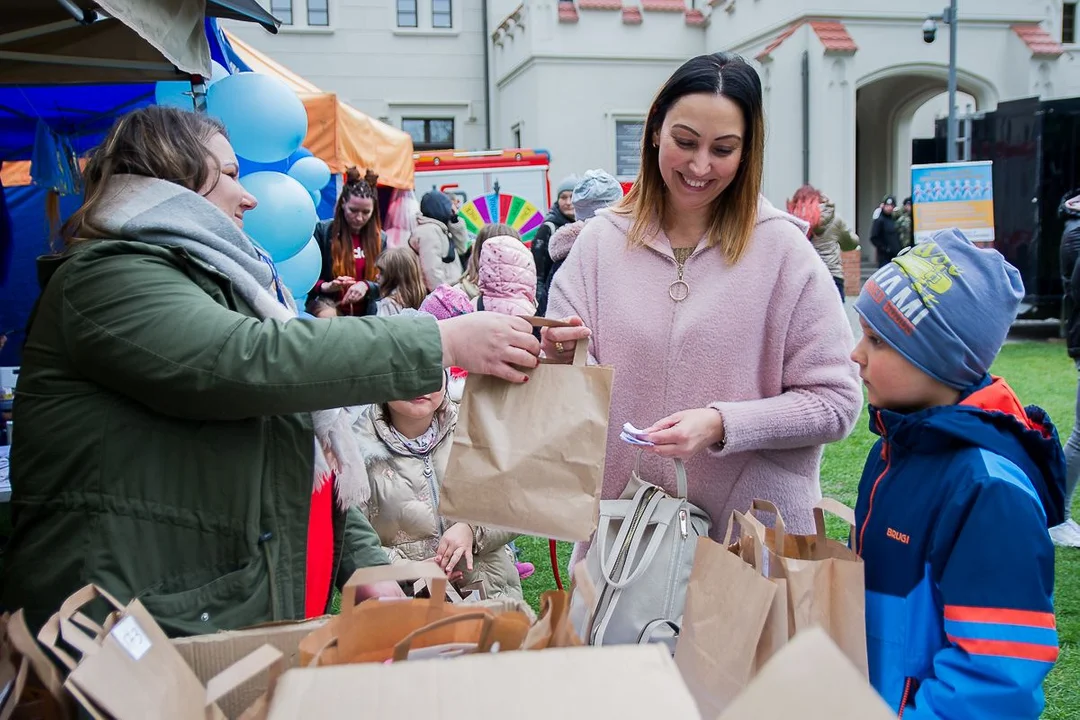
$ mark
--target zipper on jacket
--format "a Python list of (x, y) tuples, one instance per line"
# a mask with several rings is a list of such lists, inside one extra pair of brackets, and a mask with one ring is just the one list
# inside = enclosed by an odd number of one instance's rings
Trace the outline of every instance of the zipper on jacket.
[(882, 438), (882, 458), (886, 463), (884, 469), (875, 481), (870, 493), (866, 518), (864, 519), (863, 526), (858, 537), (858, 545), (856, 549), (857, 556), (861, 557), (863, 550), (863, 544), (865, 532), (870, 520), (873, 508), (876, 493), (880, 483), (890, 469), (891, 461), (890, 453), (886, 431), (879, 414), (875, 419)]
[(913, 677), (908, 677), (905, 682), (905, 686), (898, 713), (898, 720), (902, 719), (908, 703), (911, 699), (911, 695), (914, 689), (915, 681)]
[(435, 478), (434, 468), (431, 461), (431, 453), (423, 457), (425, 467), (424, 474), (427, 480), (433, 504), (433, 513), (435, 517), (437, 533), (440, 538), (445, 533), (444, 521), (438, 510), (439, 506), (439, 496), (437, 484)]
[(272, 532), (268, 531), (260, 535), (258, 542), (268, 567), (271, 610), (271, 616), (273, 621), (278, 621), (281, 619), (280, 614), (280, 610), (277, 597), (276, 572), (273, 564), (271, 560), (268, 543), (273, 537)]

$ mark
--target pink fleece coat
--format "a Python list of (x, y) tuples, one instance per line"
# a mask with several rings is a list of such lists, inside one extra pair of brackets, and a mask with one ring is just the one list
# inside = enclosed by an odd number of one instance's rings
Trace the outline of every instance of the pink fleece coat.
[[(726, 447), (714, 446), (687, 461), (689, 499), (710, 514), (713, 538), (722, 541), (732, 510), (746, 511), (755, 497), (771, 500), (779, 507), (791, 532), (812, 533), (812, 506), (821, 498), (819, 475), (822, 445), (845, 438), (858, 416), (862, 400), (856, 366), (848, 359), (853, 343), (850, 327), (827, 269), (806, 240), (805, 225), (761, 199), (757, 224), (747, 251), (737, 265), (729, 264), (719, 249), (700, 244), (685, 265), (684, 278), (691, 290), (683, 302), (672, 301), (667, 290), (678, 270), (666, 236), (660, 232), (645, 248), (629, 249), (625, 238), (631, 219), (603, 210), (585, 226), (552, 284), (548, 315), (557, 318), (578, 314), (592, 330), (589, 360), (615, 368), (602, 498), (617, 498), (627, 485), (638, 451), (617, 438), (625, 421), (643, 428), (676, 411), (713, 406), (724, 416)], [(673, 462), (645, 452), (642, 458), (642, 477), (675, 491)]]
[[(496, 236), (486, 239), (481, 249), (478, 271), (478, 285), (483, 301), (485, 310), (508, 315), (530, 316), (535, 314), (537, 307), (536, 295), (537, 273), (532, 253), (518, 239), (507, 236)], [(474, 298), (474, 307), (478, 304)]]

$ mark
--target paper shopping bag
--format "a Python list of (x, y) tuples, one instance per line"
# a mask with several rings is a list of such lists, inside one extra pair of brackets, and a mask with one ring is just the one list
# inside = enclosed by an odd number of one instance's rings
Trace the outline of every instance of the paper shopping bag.
[[(587, 342), (578, 342), (573, 365), (543, 363), (529, 372), (529, 382), (516, 385), (491, 376), (471, 375), (467, 379), (450, 456), (442, 487), (439, 510), (445, 518), (526, 534), (570, 541), (587, 541), (597, 526), (605, 458), (613, 372), (612, 368), (586, 365)], [(534, 324), (551, 326), (564, 324), (535, 318)]]
[[(404, 563), (359, 569), (343, 588), (340, 614), (302, 640), (299, 645), (301, 666), (317, 666), (413, 659), (427, 656), (489, 651), (497, 642), (501, 651), (520, 650), (531, 623), (529, 616), (517, 611), (498, 612), (495, 603), (449, 603), (445, 592), (446, 576), (435, 562)], [(376, 582), (389, 581), (406, 582), (416, 580), (430, 580), (430, 598), (373, 600), (355, 604), (356, 587)]]
[(775, 528), (767, 528), (751, 515), (746, 516), (747, 523), (765, 547), (763, 562), (759, 567), (766, 576), (783, 582), (787, 597), (789, 626), (789, 637), (815, 626), (821, 627), (866, 678), (868, 674), (865, 621), (865, 581), (863, 560), (844, 543), (827, 538), (825, 530), (825, 512), (836, 515), (854, 527), (854, 511), (834, 500), (825, 497), (814, 507), (815, 534), (805, 536), (786, 533), (783, 521), (774, 505), (768, 501), (755, 500), (753, 509), (773, 512), (777, 518)]
[(18, 610), (14, 614), (0, 616), (0, 720), (67, 720), (75, 717), (75, 708), (71, 696), (64, 690), (62, 678), (57, 668), (46, 656), (29, 631), (22, 611)]

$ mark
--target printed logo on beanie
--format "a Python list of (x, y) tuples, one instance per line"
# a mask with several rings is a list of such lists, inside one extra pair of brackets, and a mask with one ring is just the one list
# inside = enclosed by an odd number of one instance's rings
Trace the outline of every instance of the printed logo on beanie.
[(911, 335), (919, 323), (929, 314), (931, 309), (953, 286), (952, 278), (961, 275), (961, 270), (935, 242), (925, 242), (915, 246), (882, 268), (867, 282), (866, 290), (869, 295), (906, 335)]

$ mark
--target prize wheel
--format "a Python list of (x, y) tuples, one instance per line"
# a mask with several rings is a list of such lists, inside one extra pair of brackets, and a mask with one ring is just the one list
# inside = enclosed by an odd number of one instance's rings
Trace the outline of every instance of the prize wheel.
[(507, 224), (519, 232), (523, 243), (530, 248), (533, 238), (545, 219), (543, 215), (530, 201), (518, 196), (493, 193), (473, 198), (461, 206), (458, 215), (463, 222), (471, 238), (475, 238), (480, 229), (486, 224), (497, 223)]

